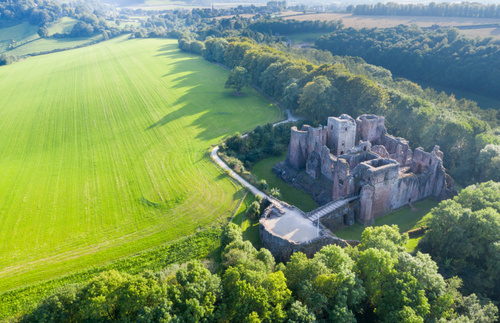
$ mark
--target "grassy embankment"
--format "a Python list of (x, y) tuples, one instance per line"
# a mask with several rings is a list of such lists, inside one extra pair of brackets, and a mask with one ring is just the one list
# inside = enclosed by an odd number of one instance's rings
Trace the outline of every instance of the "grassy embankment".
[(243, 195), (243, 190), (223, 173), (208, 157), (207, 148), (228, 134), (250, 130), (259, 124), (276, 121), (280, 111), (251, 89), (242, 97), (235, 97), (222, 89), (228, 72), (195, 56), (178, 52), (176, 41), (160, 39), (128, 40), (122, 37), (91, 47), (36, 57), (0, 68), (0, 150), (2, 175), (0, 179), (0, 277), (0, 292), (38, 282), (108, 262), (179, 238), (224, 221), (231, 216)]

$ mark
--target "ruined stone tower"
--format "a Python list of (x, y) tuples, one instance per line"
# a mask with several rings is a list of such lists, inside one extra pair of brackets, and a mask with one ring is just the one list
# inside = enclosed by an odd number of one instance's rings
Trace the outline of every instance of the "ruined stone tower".
[(328, 117), (327, 136), (327, 145), (330, 150), (334, 154), (338, 156), (343, 155), (355, 146), (356, 132), (356, 124), (355, 120), (346, 114), (342, 114), (339, 118), (333, 117)]
[(295, 126), (291, 130), (291, 138), (286, 163), (297, 171), (305, 170), (307, 174), (316, 180), (325, 180), (331, 182), (331, 201), (359, 195), (359, 207), (356, 212), (357, 220), (366, 225), (372, 224), (375, 218), (410, 203), (432, 196), (440, 200), (454, 195), (453, 181), (443, 168), (443, 154), (437, 145), (430, 154), (419, 148), (412, 151), (407, 140), (387, 135), (384, 117), (373, 115), (361, 115), (356, 120), (344, 114), (339, 117), (329, 117), (326, 127), (320, 126), (316, 128), (305, 125), (299, 131)]

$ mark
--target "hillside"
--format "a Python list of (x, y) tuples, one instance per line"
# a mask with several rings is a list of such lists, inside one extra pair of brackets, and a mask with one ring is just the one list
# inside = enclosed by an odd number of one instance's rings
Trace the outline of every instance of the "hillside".
[(0, 182), (0, 262), (0, 291), (46, 279), (116, 259), (195, 232), (231, 215), (242, 196), (240, 189), (211, 162), (206, 153), (208, 147), (228, 134), (249, 129), (277, 119), (280, 112), (260, 96), (248, 89), (243, 97), (232, 96), (223, 86), (227, 76), (227, 71), (196, 56), (180, 53), (174, 40), (156, 39), (129, 40), (124, 36), (113, 40), (80, 49), (36, 57), (0, 68), (0, 95), (3, 101), (0, 111), (0, 167), (3, 173)]

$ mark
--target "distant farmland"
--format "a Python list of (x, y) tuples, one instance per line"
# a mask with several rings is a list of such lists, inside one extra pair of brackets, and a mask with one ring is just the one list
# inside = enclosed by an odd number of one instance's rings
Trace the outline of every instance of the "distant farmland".
[(131, 40), (122, 37), (93, 46), (32, 58), (0, 68), (0, 197), (0, 291), (46, 279), (110, 261), (192, 233), (230, 217), (244, 193), (212, 162), (206, 153), (210, 145), (227, 135), (279, 119), (279, 111), (255, 92), (246, 89), (244, 97), (237, 97), (222, 89), (228, 72), (197, 57), (179, 52), (176, 41), (161, 39), (143, 39)]
[[(430, 27), (435, 24), (445, 27), (454, 26), (463, 26), (493, 24), (499, 23), (498, 19), (478, 18), (446, 17), (429, 17), (407, 16), (381, 16), (341, 14), (329, 13), (307, 14), (299, 14), (296, 12), (285, 12), (282, 16), (286, 19), (293, 19), (301, 21), (310, 20), (342, 20), (345, 27), (352, 27), (357, 29), (366, 28), (381, 28), (394, 27), (401, 24), (408, 25), (416, 24), (421, 27)], [(500, 38), (500, 28), (483, 28), (477, 29), (460, 30), (467, 36), (473, 38), (477, 36), (484, 37), (495, 37)]]

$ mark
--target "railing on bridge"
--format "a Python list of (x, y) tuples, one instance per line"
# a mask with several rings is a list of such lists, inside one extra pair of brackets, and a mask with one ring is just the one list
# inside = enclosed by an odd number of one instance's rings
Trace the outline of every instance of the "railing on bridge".
[(335, 203), (344, 200), (350, 200), (347, 202), (349, 202), (356, 199), (357, 197), (358, 199), (360, 195), (356, 193), (352, 193), (342, 198), (340, 198), (333, 200), (330, 202), (311, 211), (305, 214), (307, 218), (311, 218), (314, 215), (329, 207), (330, 206)]

